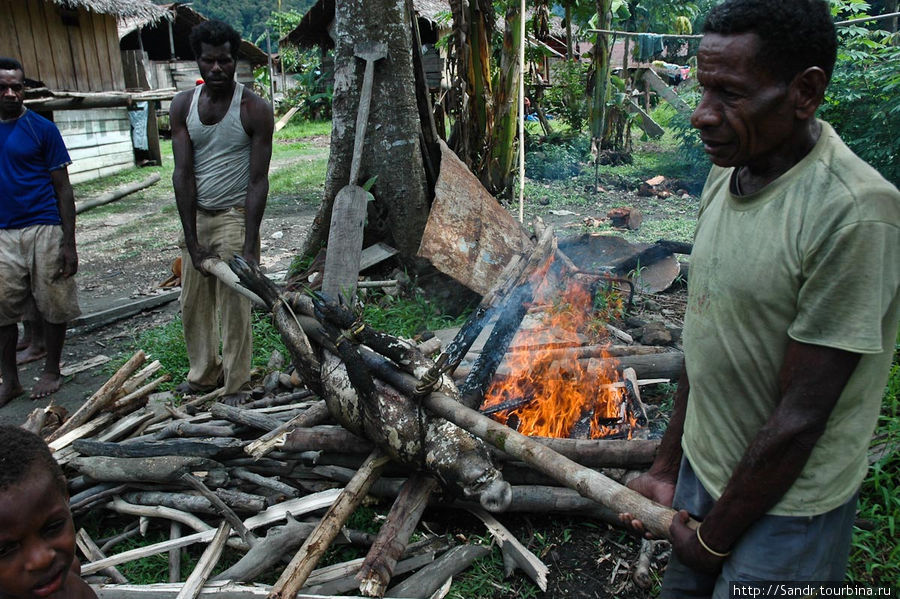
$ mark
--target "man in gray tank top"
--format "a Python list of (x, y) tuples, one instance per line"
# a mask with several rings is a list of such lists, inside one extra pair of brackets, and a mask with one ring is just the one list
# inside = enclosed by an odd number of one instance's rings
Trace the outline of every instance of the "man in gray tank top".
[(236, 252), (249, 261), (259, 263), (259, 231), (268, 193), (268, 169), (272, 151), (273, 111), (268, 103), (234, 79), (240, 36), (232, 27), (220, 21), (205, 21), (192, 29), (190, 41), (204, 83), (192, 90), (180, 92), (173, 100), (170, 111), (174, 160), (173, 186), (183, 229), (182, 252), (182, 315), (186, 347), (190, 365), (187, 379), (177, 388), (181, 393), (206, 392), (224, 384), (223, 400), (237, 404), (248, 395), (252, 347), (249, 301), (230, 290), (202, 268), (204, 258), (217, 257), (228, 261)]

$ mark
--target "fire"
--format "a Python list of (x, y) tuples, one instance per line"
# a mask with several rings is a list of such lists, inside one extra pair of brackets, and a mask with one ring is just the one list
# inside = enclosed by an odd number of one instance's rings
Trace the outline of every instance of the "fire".
[(597, 336), (594, 302), (589, 290), (570, 279), (567, 288), (561, 292), (547, 291), (548, 285), (541, 285), (535, 296), (535, 304), (550, 305), (550, 309), (544, 310), (541, 326), (533, 329), (520, 329), (510, 347), (548, 348), (539, 350), (515, 351), (508, 354), (505, 363), (510, 372), (507, 376), (496, 377), (486, 394), (482, 410), (497, 420), (529, 436), (594, 438), (606, 436), (620, 431), (613, 424), (626, 419), (629, 425), (635, 424), (632, 417), (625, 418), (625, 390), (620, 386), (611, 386), (618, 377), (613, 361), (604, 353), (597, 359), (559, 359), (559, 350), (551, 349), (561, 330), (572, 336)]

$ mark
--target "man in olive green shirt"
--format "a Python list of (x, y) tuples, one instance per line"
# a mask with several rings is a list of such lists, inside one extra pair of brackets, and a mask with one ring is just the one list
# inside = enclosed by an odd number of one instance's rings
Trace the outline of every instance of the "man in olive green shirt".
[[(835, 63), (836, 39), (828, 4), (819, 0), (729, 0), (710, 11), (698, 55), (698, 78), (704, 92), (692, 120), (714, 165), (704, 188), (694, 246), (684, 335), (685, 367), (670, 424), (652, 469), (629, 485), (646, 496), (681, 510), (670, 528), (674, 552), (663, 583), (662, 597), (729, 597), (736, 581), (839, 581), (844, 578), (858, 489), (867, 468), (866, 451), (877, 419), (900, 317), (900, 194), (872, 168), (853, 154), (828, 124), (814, 118)], [(695, 531), (686, 526), (689, 514), (702, 523)], [(626, 514), (622, 518), (640, 530), (643, 526)]]

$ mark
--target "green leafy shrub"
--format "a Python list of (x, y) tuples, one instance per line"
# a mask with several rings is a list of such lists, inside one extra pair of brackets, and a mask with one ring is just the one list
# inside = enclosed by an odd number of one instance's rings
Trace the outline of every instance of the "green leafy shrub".
[(900, 119), (900, 47), (891, 44), (892, 36), (884, 32), (873, 32), (860, 28), (847, 27), (840, 30), (842, 41), (839, 47), (838, 60), (820, 114), (822, 118), (832, 124), (841, 137), (854, 152), (873, 166), (886, 178), (896, 185), (900, 185)]
[(547, 112), (565, 121), (573, 131), (578, 132), (582, 131), (588, 118), (589, 106), (589, 99), (586, 88), (589, 64), (578, 61), (561, 61), (554, 66), (554, 74), (553, 86), (546, 90), (544, 97), (543, 105)]
[(589, 139), (585, 136), (568, 137), (552, 136), (542, 142), (534, 143), (526, 151), (526, 175), (531, 179), (554, 180), (567, 178), (578, 174), (581, 170), (582, 163), (589, 157)]

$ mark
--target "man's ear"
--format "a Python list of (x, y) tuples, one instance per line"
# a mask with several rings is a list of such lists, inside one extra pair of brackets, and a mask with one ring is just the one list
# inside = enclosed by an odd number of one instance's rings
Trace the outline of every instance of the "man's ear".
[(810, 67), (796, 75), (791, 83), (795, 112), (798, 119), (805, 120), (812, 118), (823, 100), (825, 90), (828, 84), (828, 76), (821, 67)]

